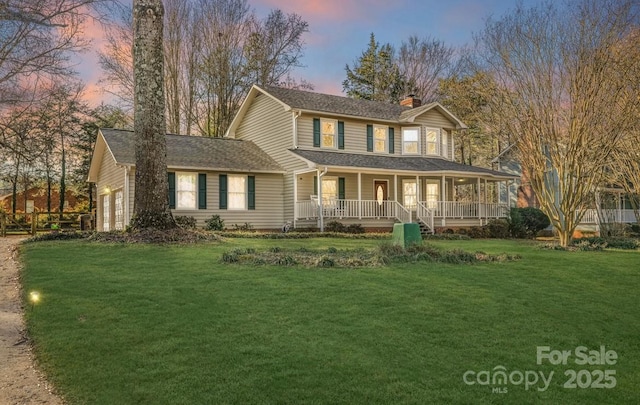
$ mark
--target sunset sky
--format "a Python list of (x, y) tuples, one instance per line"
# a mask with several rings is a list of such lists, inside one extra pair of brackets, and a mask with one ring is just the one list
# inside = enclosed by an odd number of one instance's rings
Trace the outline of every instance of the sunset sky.
[[(248, 0), (260, 17), (266, 16), (271, 9), (279, 8), (288, 13), (296, 12), (309, 23), (309, 32), (304, 36), (305, 54), (302, 62), (306, 67), (296, 69), (292, 76), (298, 79), (302, 78), (313, 84), (317, 92), (341, 95), (346, 63), (351, 66), (367, 47), (370, 33), (374, 33), (378, 42), (398, 46), (411, 35), (429, 36), (442, 40), (449, 45), (459, 46), (472, 42), (472, 33), (481, 30), (487, 17), (501, 15), (506, 11), (514, 8), (518, 0)], [(99, 79), (102, 73), (98, 65), (95, 50), (80, 56), (77, 68), (87, 85), (87, 98), (95, 103), (109, 98), (100, 91)], [(95, 40), (94, 50), (101, 46), (101, 30), (97, 27), (86, 32)], [(534, 4), (540, 0), (525, 0), (523, 4)]]

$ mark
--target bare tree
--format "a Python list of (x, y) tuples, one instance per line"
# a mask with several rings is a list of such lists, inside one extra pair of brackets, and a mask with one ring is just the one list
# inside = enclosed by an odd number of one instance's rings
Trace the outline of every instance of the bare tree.
[(488, 19), (485, 30), (478, 36), (480, 59), (498, 85), (490, 100), (491, 106), (505, 118), (505, 126), (514, 137), (523, 170), (544, 211), (559, 235), (561, 245), (567, 246), (586, 209), (592, 204), (596, 188), (603, 180), (606, 166), (622, 135), (637, 125), (637, 116), (633, 115), (640, 100), (629, 94), (629, 67), (640, 63), (637, 52), (615, 52), (616, 47), (637, 23), (632, 0), (582, 0), (556, 4), (544, 3), (528, 9), (520, 5), (512, 12), (497, 20)]
[(401, 74), (405, 79), (405, 86), (404, 90), (405, 94), (413, 94), (425, 101), (433, 100), (438, 86), (439, 80), (446, 77), (453, 66), (454, 48), (446, 45), (444, 42), (430, 37), (426, 37), (421, 39), (416, 36), (410, 36), (408, 40), (401, 43), (397, 57), (397, 61)]
[[(259, 20), (251, 10), (247, 0), (167, 0), (165, 22), (165, 83), (168, 131), (190, 134), (194, 131), (204, 135), (215, 136), (222, 135), (236, 113), (243, 98), (252, 84), (257, 83), (265, 85), (291, 85), (295, 82), (289, 76), (292, 69), (299, 66), (303, 47), (302, 36), (309, 26), (297, 14), (285, 14), (278, 10), (272, 11), (265, 20)], [(131, 51), (132, 25), (129, 14), (125, 13), (117, 24), (108, 31), (108, 48), (99, 56), (105, 74), (104, 81), (114, 86), (114, 91), (121, 99), (125, 106), (133, 103), (133, 92)], [(309, 86), (303, 80), (299, 86)]]
[(134, 0), (133, 5), (134, 37), (133, 48), (134, 78), (134, 122), (136, 169), (135, 178), (134, 213), (132, 220), (133, 227), (137, 229), (170, 229), (176, 226), (169, 207), (166, 156), (166, 126), (165, 115), (163, 26), (164, 8), (161, 0)]
[(37, 82), (36, 78), (43, 76), (52, 76), (69, 75), (72, 70), (68, 60), (71, 53), (86, 48), (88, 41), (81, 35), (84, 21), (89, 17), (89, 12), (110, 1), (106, 0), (2, 0), (0, 6), (0, 103), (22, 101), (28, 93), (23, 88)]

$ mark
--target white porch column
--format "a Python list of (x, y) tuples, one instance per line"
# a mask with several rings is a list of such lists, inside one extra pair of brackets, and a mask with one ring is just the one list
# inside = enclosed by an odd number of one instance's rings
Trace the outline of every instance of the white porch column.
[(476, 184), (477, 190), (477, 215), (480, 220), (480, 225), (482, 225), (480, 209), (481, 203), (481, 192), (480, 190), (481, 180), (478, 176)]
[[(416, 201), (418, 204), (421, 200), (420, 183), (420, 182), (418, 174), (416, 177)], [(416, 204), (416, 208), (417, 210), (417, 206)]]
[(322, 179), (320, 170), (318, 168), (316, 176), (317, 180), (318, 202), (318, 223), (320, 231), (321, 232), (325, 231), (324, 230), (323, 213), (322, 205), (323, 207), (322, 188)]
[(398, 201), (398, 178), (397, 174), (394, 174), (394, 199), (397, 203)]
[(296, 227), (296, 223), (298, 216), (298, 206), (297, 204), (298, 200), (297, 196), (298, 192), (297, 187), (297, 176), (294, 172), (293, 175), (293, 183), (294, 203), (294, 211), (293, 226), (294, 230)]
[(362, 220), (362, 185), (361, 172), (357, 172), (357, 180), (358, 196), (357, 194), (358, 202), (358, 218)]
[(485, 218), (488, 218), (488, 206), (487, 208), (488, 200), (488, 196), (487, 181), (485, 177), (484, 182), (484, 203), (483, 207)]
[(446, 197), (446, 182), (445, 175), (442, 175), (441, 181), (440, 194), (440, 203), (439, 201), (440, 214), (442, 217), (442, 221), (441, 225), (446, 226), (445, 222), (446, 214), (446, 203), (445, 205)]

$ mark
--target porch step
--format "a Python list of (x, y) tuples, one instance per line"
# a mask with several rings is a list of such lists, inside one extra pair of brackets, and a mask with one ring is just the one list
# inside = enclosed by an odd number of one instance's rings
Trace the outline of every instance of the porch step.
[(429, 235), (434, 233), (428, 226), (421, 221), (417, 221), (418, 224), (420, 228), (420, 231), (421, 235)]

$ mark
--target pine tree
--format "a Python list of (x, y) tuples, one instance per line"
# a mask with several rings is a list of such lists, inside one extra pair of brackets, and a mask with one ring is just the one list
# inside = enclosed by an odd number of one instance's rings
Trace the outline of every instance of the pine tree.
[(402, 89), (405, 81), (400, 72), (399, 68), (394, 60), (394, 48), (388, 43), (381, 46), (375, 39), (374, 33), (371, 33), (368, 49), (362, 53), (361, 57), (355, 61), (352, 70), (347, 63), (345, 68), (347, 77), (343, 82), (343, 88), (349, 97), (360, 99), (397, 103), (402, 96)]

